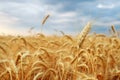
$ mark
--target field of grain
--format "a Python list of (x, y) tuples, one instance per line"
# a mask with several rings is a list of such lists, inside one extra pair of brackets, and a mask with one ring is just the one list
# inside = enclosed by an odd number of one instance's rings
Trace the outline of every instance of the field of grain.
[(114, 33), (109, 36), (108, 36), (101, 34), (88, 34), (90, 30), (91, 26), (89, 22), (84, 28), (80, 34), (75, 36), (66, 35), (60, 36), (57, 35), (47, 36), (43, 34), (37, 34), (33, 36), (4, 36), (0, 35), (0, 80), (120, 80), (120, 41), (119, 37), (115, 34), (116, 32), (113, 26), (111, 27)]

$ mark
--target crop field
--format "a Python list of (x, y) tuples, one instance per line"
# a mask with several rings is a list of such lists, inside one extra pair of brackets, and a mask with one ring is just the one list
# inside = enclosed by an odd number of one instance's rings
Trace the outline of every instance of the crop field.
[(9, 36), (11, 35), (5, 36), (0, 35), (0, 80), (120, 80), (120, 40), (118, 35), (113, 25), (111, 28), (112, 34), (109, 36), (102, 34), (98, 34), (92, 33), (94, 34), (89, 34), (89, 32), (91, 28), (91, 23), (88, 23), (84, 28), (78, 35), (74, 36), (72, 36), (64, 34), (62, 36), (54, 35), (48, 36), (40, 33), (35, 35), (29, 36)]

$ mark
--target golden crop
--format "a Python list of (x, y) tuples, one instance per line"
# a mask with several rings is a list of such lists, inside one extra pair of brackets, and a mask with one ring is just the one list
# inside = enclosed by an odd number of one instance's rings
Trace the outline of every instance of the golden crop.
[[(43, 34), (37, 34), (33, 36), (0, 36), (0, 80), (120, 80), (120, 40), (116, 35), (114, 36), (109, 37), (105, 35), (99, 34), (88, 34), (91, 25), (88, 23), (81, 33), (77, 36), (68, 36), (70, 35), (56, 36), (58, 35), (47, 36)], [(113, 26), (112, 29), (114, 28)], [(115, 34), (115, 29), (114, 32)]]

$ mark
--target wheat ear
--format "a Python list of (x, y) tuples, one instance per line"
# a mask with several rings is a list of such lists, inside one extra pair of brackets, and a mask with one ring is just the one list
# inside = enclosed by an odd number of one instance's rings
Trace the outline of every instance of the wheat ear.
[(117, 32), (113, 24), (111, 27), (111, 31), (112, 30), (114, 36), (118, 36)]
[(79, 46), (79, 48), (82, 44), (85, 38), (89, 32), (91, 28), (91, 23), (89, 22), (88, 21), (87, 25), (86, 25), (78, 36), (77, 39), (77, 43)]
[(43, 19), (42, 24), (43, 25), (44, 25), (46, 21), (49, 17), (50, 15), (49, 14)]

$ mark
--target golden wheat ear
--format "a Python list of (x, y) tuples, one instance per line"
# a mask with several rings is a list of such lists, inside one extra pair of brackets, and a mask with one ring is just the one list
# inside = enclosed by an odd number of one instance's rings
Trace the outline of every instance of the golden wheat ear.
[(116, 36), (117, 38), (118, 34), (116, 30), (114, 25), (112, 25), (111, 28), (111, 30), (113, 34), (113, 36)]
[[(42, 26), (44, 25), (47, 20), (50, 16), (49, 14), (43, 18), (42, 22)], [(42, 27), (41, 28), (41, 34), (42, 32)]]
[(47, 20), (50, 16), (49, 14), (46, 16), (45, 16), (42, 22), (42, 25), (44, 25)]
[(89, 32), (91, 28), (91, 22), (88, 22), (87, 24), (83, 29), (79, 35), (78, 33), (77, 42), (77, 43), (79, 46), (80, 47), (84, 41), (84, 40)]

